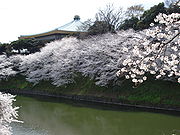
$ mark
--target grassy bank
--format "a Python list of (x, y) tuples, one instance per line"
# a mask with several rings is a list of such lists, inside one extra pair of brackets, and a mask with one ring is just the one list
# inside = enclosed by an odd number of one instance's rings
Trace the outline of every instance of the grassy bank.
[(106, 87), (102, 87), (95, 85), (94, 81), (90, 80), (89, 79), (89, 78), (80, 77), (76, 78), (76, 83), (70, 84), (66, 86), (57, 87), (53, 85), (52, 85), (50, 81), (42, 81), (39, 83), (35, 85), (31, 83), (27, 82), (23, 76), (15, 76), (17, 77), (13, 77), (6, 81), (1, 81), (0, 84), (0, 89), (7, 89), (26, 90), (30, 90), (34, 91), (36, 90), (45, 91), (51, 93), (73, 94), (78, 95), (88, 95), (100, 97), (104, 97), (120, 99), (121, 100), (129, 102), (127, 103), (137, 104), (158, 105), (164, 105), (169, 106), (180, 107), (180, 84), (172, 82), (157, 80), (150, 79), (142, 84), (135, 88), (134, 88), (132, 83), (128, 81), (124, 81), (121, 86)]

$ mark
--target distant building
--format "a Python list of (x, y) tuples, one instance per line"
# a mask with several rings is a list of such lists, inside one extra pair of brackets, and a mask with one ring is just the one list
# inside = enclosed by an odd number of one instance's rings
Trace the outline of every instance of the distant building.
[(80, 17), (77, 15), (75, 15), (74, 18), (74, 20), (69, 23), (66, 24), (53, 30), (46, 32), (33, 35), (22, 35), (18, 38), (21, 39), (36, 39), (44, 42), (48, 42), (49, 41), (61, 39), (66, 36), (77, 36), (81, 34), (86, 33), (86, 31), (80, 30), (81, 25), (82, 27), (82, 22), (80, 21)]

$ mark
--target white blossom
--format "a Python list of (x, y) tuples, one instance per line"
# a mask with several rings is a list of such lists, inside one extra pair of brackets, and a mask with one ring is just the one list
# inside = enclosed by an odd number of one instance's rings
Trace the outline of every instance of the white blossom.
[(71, 37), (49, 43), (38, 52), (33, 54), (25, 55), (27, 56), (20, 55), (8, 57), (4, 55), (0, 55), (0, 79), (6, 79), (10, 76), (16, 75), (18, 73), (24, 75), (28, 81), (35, 83), (35, 84), (42, 80), (47, 80), (51, 81), (53, 85), (60, 86), (75, 82), (75, 78), (79, 74), (94, 80), (97, 85), (106, 86), (110, 83), (116, 85), (120, 81), (119, 77), (124, 77), (128, 79), (132, 79), (134, 83), (140, 83), (146, 80), (146, 74), (153, 74), (157, 79), (169, 77), (173, 78), (175, 80), (179, 78), (180, 64), (179, 60), (180, 58), (180, 39), (178, 33), (180, 26), (178, 19), (180, 15), (176, 13), (169, 15), (159, 14), (154, 21), (159, 22), (164, 26), (158, 25), (146, 30), (138, 32), (131, 30), (117, 32), (117, 34), (107, 34), (95, 36), (82, 40)]
[(15, 100), (15, 96), (14, 96), (10, 94), (5, 94), (4, 92), (4, 94), (0, 92), (0, 115), (1, 113), (0, 118), (0, 135), (12, 135), (12, 131), (11, 133), (12, 130), (10, 124), (10, 123), (15, 122), (22, 122), (17, 120), (18, 115), (17, 113), (17, 109), (19, 109), (19, 107), (13, 107), (12, 105)]
[[(142, 82), (144, 81), (139, 81), (140, 79), (145, 81), (147, 79), (145, 75), (145, 73), (149, 73), (155, 75), (156, 79), (165, 78), (171, 78), (173, 77), (174, 79), (179, 78), (180, 63), (179, 59), (180, 59), (180, 23), (179, 18), (180, 20), (180, 14), (178, 13), (173, 13), (169, 15), (168, 15), (161, 13), (156, 17), (155, 22), (159, 22), (162, 26), (160, 25), (154, 26), (154, 24), (151, 24), (152, 28), (145, 30), (147, 32), (145, 32), (147, 37), (143, 39), (140, 39), (137, 43), (132, 49), (133, 50), (129, 50), (130, 57), (126, 60), (123, 61), (122, 64), (125, 68), (124, 73), (130, 76), (133, 82), (137, 83), (136, 78), (140, 84)], [(128, 71), (133, 71), (133, 75), (131, 72)], [(135, 62), (138, 61), (138, 63)]]
[(13, 57), (9, 58), (5, 55), (0, 55), (0, 82), (2, 79), (6, 79), (10, 76), (13, 76), (17, 74), (17, 71), (16, 71), (12, 68), (16, 67), (16, 61), (17, 57)]

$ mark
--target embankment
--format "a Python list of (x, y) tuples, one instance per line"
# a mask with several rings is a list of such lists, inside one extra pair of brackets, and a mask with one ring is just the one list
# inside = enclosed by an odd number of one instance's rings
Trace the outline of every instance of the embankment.
[(164, 81), (160, 81), (151, 79), (139, 86), (134, 89), (132, 84), (126, 80), (121, 86), (105, 87), (96, 86), (93, 81), (86, 78), (77, 78), (76, 83), (67, 85), (68, 86), (57, 87), (53, 85), (48, 81), (43, 81), (35, 85), (31, 83), (27, 82), (23, 76), (17, 76), (9, 79), (9, 80), (0, 82), (0, 91), (7, 92), (18, 95), (39, 96), (47, 98), (54, 98), (58, 99), (58, 98), (71, 100), (80, 102), (97, 104), (102, 105), (109, 106), (115, 108), (132, 108), (140, 110), (157, 111), (170, 112), (174, 112), (180, 114), (180, 85), (177, 83)]

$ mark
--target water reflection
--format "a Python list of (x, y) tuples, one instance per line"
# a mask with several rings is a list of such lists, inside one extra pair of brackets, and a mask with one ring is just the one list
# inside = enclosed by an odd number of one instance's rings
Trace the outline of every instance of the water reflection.
[(68, 104), (60, 103), (46, 102), (37, 100), (32, 98), (24, 97), (17, 97), (17, 105), (22, 106), (19, 112), (20, 116), (20, 120), (24, 120), (24, 124), (13, 124), (14, 135), (171, 135), (176, 132), (176, 135), (180, 135), (180, 121), (180, 117), (161, 114), (142, 112), (127, 112), (104, 110), (96, 109), (84, 107), (73, 106)]
[(29, 125), (29, 126), (25, 124), (19, 123), (17, 124), (12, 124), (13, 130), (13, 135), (49, 135), (47, 130), (41, 129), (37, 127), (34, 127), (34, 125)]

